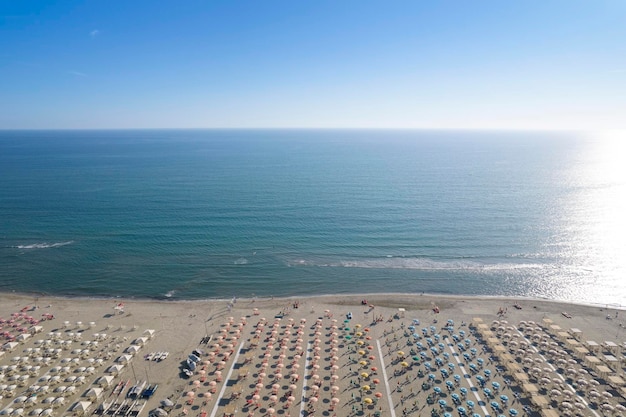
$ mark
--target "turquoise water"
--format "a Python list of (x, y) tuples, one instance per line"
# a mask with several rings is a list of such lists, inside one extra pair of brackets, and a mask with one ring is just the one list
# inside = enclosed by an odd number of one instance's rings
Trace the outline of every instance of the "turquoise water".
[(189, 299), (259, 295), (270, 296), (392, 291), (482, 295), (512, 295), (600, 303), (624, 304), (625, 235), (623, 216), (626, 197), (624, 173), (609, 143), (594, 135), (494, 132), (317, 130), (138, 130), (134, 131), (64, 131), (0, 132), (0, 290), (62, 295)]

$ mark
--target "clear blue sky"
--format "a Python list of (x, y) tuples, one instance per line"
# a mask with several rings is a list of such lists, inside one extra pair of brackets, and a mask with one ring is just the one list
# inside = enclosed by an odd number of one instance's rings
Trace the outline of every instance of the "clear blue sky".
[(626, 0), (586, 0), (368, 1), (364, 0), (256, 1), (174, 1), (136, 0), (44, 1), (0, 0), (0, 128), (264, 127), (349, 127), (626, 129)]

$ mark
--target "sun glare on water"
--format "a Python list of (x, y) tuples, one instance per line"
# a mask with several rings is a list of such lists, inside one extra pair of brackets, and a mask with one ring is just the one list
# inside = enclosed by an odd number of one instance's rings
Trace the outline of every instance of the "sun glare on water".
[[(613, 131), (594, 135), (589, 145), (581, 156), (580, 172), (571, 172), (577, 184), (578, 191), (570, 204), (570, 209), (572, 230), (579, 235), (576, 239), (579, 243), (574, 250), (578, 253), (572, 254), (577, 260), (576, 264), (592, 272), (594, 279), (581, 286), (573, 285), (580, 294), (572, 294), (573, 298), (577, 298), (599, 303), (610, 302), (618, 304), (626, 304), (626, 287), (623, 280), (626, 275), (626, 164), (624, 158), (626, 150), (626, 131)], [(615, 297), (611, 300), (593, 299), (593, 293), (611, 294)]]

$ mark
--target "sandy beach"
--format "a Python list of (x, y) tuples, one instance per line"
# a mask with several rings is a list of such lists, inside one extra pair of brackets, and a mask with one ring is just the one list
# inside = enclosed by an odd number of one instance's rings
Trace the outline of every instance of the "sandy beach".
[[(484, 416), (488, 415), (581, 416), (623, 415), (626, 406), (623, 361), (625, 335), (622, 312), (611, 308), (540, 300), (395, 294), (189, 301), (158, 301), (107, 299), (78, 299), (1, 294), (0, 302), (2, 348), (0, 359), (0, 412), (4, 415), (75, 415), (101, 413), (106, 415), (239, 416)], [(158, 384), (153, 394), (142, 392)], [(127, 395), (137, 385), (137, 395)]]

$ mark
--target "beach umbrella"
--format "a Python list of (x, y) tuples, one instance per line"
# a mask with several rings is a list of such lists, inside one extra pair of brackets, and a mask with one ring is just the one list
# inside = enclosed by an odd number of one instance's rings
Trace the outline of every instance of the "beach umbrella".
[(371, 398), (367, 397), (363, 399), (363, 402), (366, 404), (372, 404), (373, 402), (373, 400)]
[(174, 404), (170, 399), (166, 398), (160, 402), (161, 405), (165, 407), (170, 407), (174, 406)]

